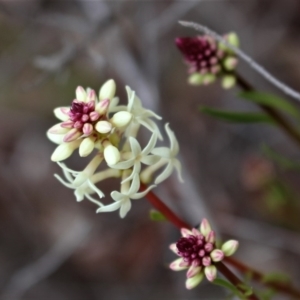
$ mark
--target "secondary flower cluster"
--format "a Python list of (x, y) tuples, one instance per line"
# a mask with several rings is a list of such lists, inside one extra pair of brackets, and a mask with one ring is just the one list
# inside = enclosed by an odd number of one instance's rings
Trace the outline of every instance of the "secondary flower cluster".
[(187, 269), (186, 289), (191, 289), (197, 286), (202, 280), (205, 275), (208, 280), (212, 281), (216, 278), (217, 270), (215, 264), (221, 261), (226, 256), (230, 256), (237, 250), (238, 242), (234, 240), (230, 240), (224, 243), (219, 249), (216, 244), (215, 232), (211, 230), (211, 226), (207, 220), (203, 219), (199, 227), (199, 230), (194, 228), (190, 230), (183, 228), (181, 231), (182, 237), (175, 243), (170, 245), (171, 250), (180, 257), (170, 264), (170, 268), (175, 271), (178, 271)]
[[(128, 105), (119, 105), (119, 99), (115, 97), (116, 85), (113, 80), (108, 80), (100, 89), (98, 98), (94, 90), (89, 88), (85, 90), (79, 86), (76, 90), (76, 97), (70, 107), (59, 107), (54, 110), (54, 114), (61, 122), (49, 129), (47, 133), (48, 138), (58, 145), (51, 157), (52, 161), (57, 162), (63, 171), (66, 181), (59, 176), (54, 176), (66, 186), (74, 190), (77, 201), (81, 201), (86, 198), (98, 205), (97, 212), (106, 212), (120, 209), (120, 216), (124, 217), (131, 208), (131, 199), (139, 199), (145, 196), (149, 190), (170, 176), (175, 168), (181, 181), (181, 165), (176, 157), (179, 151), (179, 147), (176, 137), (167, 123), (165, 127), (170, 143), (170, 147), (157, 147), (157, 141), (162, 139), (162, 134), (153, 119), (160, 119), (162, 118), (150, 110), (143, 108), (141, 101), (130, 87), (126, 86)], [(105, 194), (95, 185), (99, 182), (112, 177), (121, 178), (121, 186), (120, 191), (114, 191), (110, 194), (114, 202), (106, 205), (91, 196), (96, 193), (102, 199)], [(74, 171), (61, 162), (71, 156), (76, 149), (79, 149), (79, 156), (84, 157), (95, 154), (83, 171)], [(142, 126), (150, 132), (150, 138), (144, 149), (137, 138), (138, 132)], [(144, 184), (154, 182), (146, 191), (139, 192), (141, 180)], [(101, 171), (96, 171), (105, 161), (108, 168)], [(153, 179), (153, 175), (162, 168), (163, 170)]]
[[(225, 88), (231, 88), (235, 83), (234, 70), (238, 61), (234, 53), (227, 47), (223, 44), (216, 41), (211, 37), (207, 35), (191, 37), (184, 37), (176, 38), (175, 42), (177, 46), (182, 53), (189, 68), (189, 73), (192, 73), (189, 77), (189, 82), (195, 85), (208, 84), (213, 82), (218, 78), (222, 78), (222, 86)], [(239, 47), (239, 41), (237, 35), (234, 33), (229, 33), (223, 37), (228, 43), (236, 47)]]

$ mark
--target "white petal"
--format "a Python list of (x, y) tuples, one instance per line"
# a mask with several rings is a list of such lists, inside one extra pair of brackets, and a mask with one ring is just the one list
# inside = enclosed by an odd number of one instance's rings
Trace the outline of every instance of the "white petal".
[(129, 197), (127, 195), (123, 195), (123, 194), (117, 191), (112, 191), (114, 192), (110, 192), (112, 193), (110, 194), (114, 201), (123, 201), (121, 200), (125, 199), (125, 197)]
[(135, 200), (138, 199), (143, 198), (149, 191), (155, 187), (156, 187), (156, 185), (152, 185), (148, 187), (145, 191), (138, 193), (135, 194), (130, 196), (130, 198)]
[(86, 92), (83, 87), (79, 86), (76, 89), (76, 99), (80, 101), (85, 101), (86, 99)]
[(181, 164), (179, 160), (175, 159), (174, 161), (173, 159), (173, 164), (177, 172), (179, 181), (183, 183), (184, 181), (182, 177), (181, 170), (182, 169)]
[(161, 157), (167, 158), (171, 158), (171, 153), (169, 148), (165, 147), (156, 147), (158, 148), (154, 148), (151, 152), (153, 154), (157, 155)]
[(121, 205), (121, 202), (119, 201), (117, 202), (115, 202), (111, 204), (104, 206), (101, 207), (97, 209), (96, 213), (105, 212), (109, 212), (114, 211), (119, 209)]
[(159, 184), (160, 183), (166, 179), (170, 176), (173, 170), (173, 166), (171, 162), (169, 162), (167, 166), (164, 170), (155, 180), (155, 184)]
[(112, 168), (117, 169), (127, 169), (131, 168), (134, 164), (135, 159), (133, 159), (135, 158), (124, 161), (119, 162), (116, 164), (111, 166)]
[(152, 151), (156, 144), (157, 140), (157, 133), (153, 133), (148, 143), (144, 149), (143, 148), (142, 154), (145, 155), (149, 154)]
[(170, 142), (170, 148), (173, 156), (176, 156), (178, 154), (179, 150), (179, 146), (176, 138), (174, 133), (170, 128), (168, 122), (165, 126), (165, 129), (168, 135)]
[(136, 193), (139, 190), (140, 186), (140, 180), (138, 175), (136, 174), (134, 174), (132, 182), (130, 188), (128, 192), (128, 195), (132, 195)]
[(152, 165), (158, 162), (161, 158), (159, 156), (155, 155), (147, 155), (149, 156), (145, 156), (141, 158), (141, 162), (144, 164), (148, 165)]
[(141, 154), (142, 151), (140, 145), (136, 139), (132, 137), (129, 137), (130, 146), (133, 154), (134, 156), (135, 157), (136, 157)]
[(87, 180), (88, 186), (95, 192), (96, 192), (99, 197), (100, 198), (102, 198), (106, 195), (98, 188), (97, 188), (95, 184), (94, 184), (89, 180)]
[(131, 208), (131, 202), (128, 198), (128, 201), (127, 201), (121, 205), (120, 210), (120, 217), (123, 218), (125, 217), (128, 212)]

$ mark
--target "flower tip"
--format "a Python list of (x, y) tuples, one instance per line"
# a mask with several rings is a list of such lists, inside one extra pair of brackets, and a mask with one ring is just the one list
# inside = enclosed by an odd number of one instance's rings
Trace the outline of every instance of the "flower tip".
[(115, 113), (111, 120), (111, 121), (113, 124), (115, 126), (119, 128), (123, 127), (128, 125), (132, 119), (132, 114), (129, 112), (125, 111), (121, 111), (116, 113)]
[(224, 253), (225, 256), (229, 256), (233, 255), (236, 251), (238, 247), (239, 243), (238, 241), (234, 240), (230, 240), (226, 242), (222, 245), (221, 249)]
[(211, 229), (211, 227), (207, 219), (205, 218), (204, 218), (201, 223), (200, 226), (200, 231), (205, 237), (210, 233)]
[(196, 287), (203, 279), (203, 274), (202, 272), (200, 273), (195, 276), (191, 278), (188, 278), (186, 281), (186, 287), (189, 291), (190, 290)]
[(213, 265), (209, 265), (211, 266), (205, 267), (205, 270), (204, 270), (206, 278), (211, 282), (215, 280), (217, 274), (217, 270), (215, 266)]
[(109, 79), (111, 80), (106, 81), (102, 86), (99, 92), (99, 100), (101, 101), (105, 99), (112, 99), (114, 97), (116, 90), (116, 84), (114, 80), (113, 79)]
[(76, 99), (80, 101), (85, 101), (86, 99), (86, 93), (83, 87), (82, 86), (78, 86), (76, 89)]

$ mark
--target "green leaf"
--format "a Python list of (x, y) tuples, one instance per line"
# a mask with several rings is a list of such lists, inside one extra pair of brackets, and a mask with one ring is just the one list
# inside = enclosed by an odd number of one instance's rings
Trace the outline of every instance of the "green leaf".
[(153, 221), (165, 221), (167, 220), (165, 216), (160, 212), (156, 210), (152, 209), (151, 208), (149, 215), (150, 213), (150, 219)]
[(275, 272), (271, 273), (265, 274), (263, 278), (262, 277), (262, 282), (265, 283), (279, 283), (286, 284), (290, 283), (290, 279), (289, 276), (283, 273), (278, 273)]
[(200, 107), (200, 111), (206, 114), (217, 118), (226, 121), (230, 122), (251, 123), (265, 123), (274, 124), (274, 122), (272, 118), (262, 113), (246, 112), (238, 112), (226, 111), (214, 109), (207, 107)]
[(272, 160), (278, 164), (282, 169), (287, 170), (300, 170), (300, 162), (292, 161), (294, 160), (285, 157), (274, 150), (268, 146), (264, 144), (263, 146), (262, 144), (262, 150), (263, 154), (269, 158), (271, 160)]
[(261, 105), (264, 105), (278, 109), (287, 113), (295, 117), (300, 118), (300, 111), (293, 105), (288, 101), (275, 95), (274, 95), (267, 93), (252, 91), (248, 92), (243, 92), (239, 94), (241, 98), (257, 103)]
[(216, 278), (212, 283), (216, 285), (221, 286), (229, 290), (236, 295), (241, 298), (244, 298), (242, 294), (234, 285), (229, 282), (225, 280), (220, 278)]

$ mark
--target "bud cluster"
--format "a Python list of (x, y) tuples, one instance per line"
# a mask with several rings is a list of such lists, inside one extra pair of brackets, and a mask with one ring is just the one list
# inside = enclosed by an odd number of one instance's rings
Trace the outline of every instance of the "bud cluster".
[(232, 255), (236, 250), (238, 246), (238, 242), (234, 240), (227, 241), (222, 245), (220, 249), (216, 246), (215, 232), (211, 230), (210, 225), (206, 219), (203, 219), (200, 225), (199, 230), (194, 228), (192, 230), (184, 229), (186, 228), (181, 229), (182, 238), (179, 239), (178, 242), (170, 245), (170, 249), (180, 257), (170, 264), (170, 268), (175, 271), (178, 271), (187, 269), (186, 289), (191, 289), (197, 286), (202, 280), (205, 275), (208, 280), (212, 281), (216, 278), (217, 272), (216, 263), (221, 261), (226, 256)]
[[(189, 77), (189, 82), (194, 85), (209, 84), (213, 82), (218, 78), (222, 78), (222, 86), (225, 88), (231, 88), (235, 83), (234, 70), (238, 61), (234, 53), (227, 47), (223, 44), (215, 40), (211, 37), (207, 35), (191, 37), (184, 37), (176, 38), (175, 42), (177, 46), (182, 53), (189, 68), (189, 73), (192, 73)], [(239, 41), (237, 35), (234, 33), (229, 33), (223, 37), (228, 43), (236, 47), (239, 47)]]
[[(141, 101), (127, 85), (128, 105), (119, 105), (119, 99), (115, 97), (116, 87), (114, 80), (108, 80), (100, 89), (98, 98), (94, 90), (89, 88), (85, 90), (79, 86), (76, 90), (76, 98), (72, 102), (71, 107), (59, 107), (54, 110), (55, 116), (62, 121), (49, 129), (47, 133), (48, 138), (58, 145), (51, 156), (51, 160), (57, 162), (62, 169), (67, 182), (59, 176), (55, 175), (65, 186), (74, 190), (77, 201), (81, 201), (86, 198), (98, 205), (97, 212), (105, 212), (120, 209), (120, 216), (124, 218), (131, 206), (131, 199), (140, 199), (151, 189), (170, 176), (175, 168), (181, 181), (181, 165), (176, 157), (179, 151), (179, 147), (176, 137), (167, 123), (165, 127), (170, 143), (170, 147), (156, 147), (158, 140), (162, 140), (162, 135), (157, 125), (152, 119), (162, 119), (152, 111), (143, 108)], [(120, 191), (114, 191), (110, 194), (114, 201), (112, 204), (105, 205), (90, 195), (96, 194), (102, 199), (105, 194), (95, 185), (99, 182), (112, 177), (121, 178), (121, 186)], [(76, 149), (79, 149), (79, 156), (84, 157), (94, 154), (94, 156), (83, 171), (73, 171), (61, 162), (71, 156)], [(144, 149), (136, 138), (141, 127), (145, 128), (150, 132), (151, 136)], [(145, 191), (139, 192), (140, 182), (147, 183), (155, 182)], [(104, 161), (108, 169), (96, 172)], [(153, 179), (153, 174), (162, 168), (164, 169)]]

